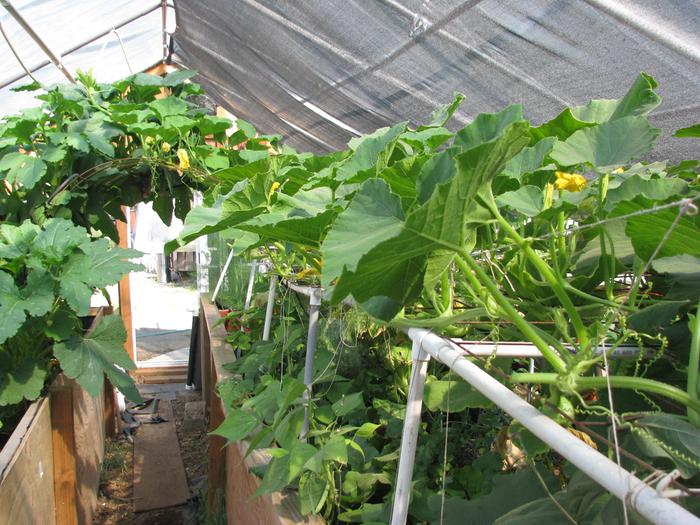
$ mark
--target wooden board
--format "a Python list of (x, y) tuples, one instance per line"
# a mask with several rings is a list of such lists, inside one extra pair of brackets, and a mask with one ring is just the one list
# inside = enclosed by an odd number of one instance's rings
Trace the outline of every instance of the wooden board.
[(134, 440), (134, 484), (133, 491), (135, 512), (171, 507), (185, 503), (189, 497), (189, 491), (175, 427), (172, 408), (168, 400), (160, 400), (158, 413), (169, 422), (157, 424), (143, 424), (136, 430)]
[(32, 404), (8, 442), (0, 453), (0, 524), (55, 525), (54, 505), (53, 464), (51, 436), (51, 422), (48, 399), (43, 399)]

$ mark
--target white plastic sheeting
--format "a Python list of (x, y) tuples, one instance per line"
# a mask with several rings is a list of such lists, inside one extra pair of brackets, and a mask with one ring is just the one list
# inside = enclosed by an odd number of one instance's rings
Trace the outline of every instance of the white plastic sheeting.
[[(77, 69), (85, 71), (91, 69), (99, 82), (109, 82), (130, 75), (129, 65), (134, 73), (147, 69), (163, 59), (161, 0), (10, 0), (11, 4), (24, 18), (55, 54), (61, 57), (65, 66), (74, 76)], [(0, 115), (10, 114), (25, 108), (35, 106), (34, 93), (9, 91), (11, 87), (31, 82), (11, 51), (4, 38), (0, 35), (0, 87)], [(46, 55), (4, 8), (0, 7), (0, 21), (11, 43), (29, 69), (33, 69), (48, 60)], [(54, 65), (49, 63), (38, 69), (34, 74), (40, 82), (47, 85), (68, 81)], [(167, 31), (174, 32), (175, 20), (173, 8), (167, 8)], [(120, 27), (128, 20), (150, 9), (154, 10)], [(89, 43), (95, 36), (105, 32), (109, 33)], [(85, 43), (75, 51), (67, 52)], [(115, 26), (119, 37), (112, 30)], [(120, 37), (124, 47), (119, 44)]]

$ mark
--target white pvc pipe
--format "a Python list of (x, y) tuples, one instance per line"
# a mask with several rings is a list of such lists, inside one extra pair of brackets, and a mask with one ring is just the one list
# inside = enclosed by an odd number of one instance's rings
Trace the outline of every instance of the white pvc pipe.
[(254, 286), (256, 269), (257, 269), (257, 259), (252, 259), (251, 266), (246, 294), (244, 305), (244, 309), (246, 310), (250, 307), (252, 299), (252, 295)]
[(700, 519), (672, 501), (661, 496), (644, 482), (574, 436), (561, 426), (535, 408), (467, 359), (449, 343), (437, 335), (423, 329), (412, 328), (407, 331), (413, 341), (419, 341), (423, 350), (449, 367), (472, 386), (513, 417), (540, 439), (576, 466), (587, 475), (611, 493), (625, 502), (650, 521), (659, 525), (681, 525), (700, 524)]
[(300, 435), (301, 439), (305, 437), (309, 430), (310, 425), (309, 416), (309, 406), (311, 398), (313, 380), (314, 362), (319, 326), (319, 316), (321, 301), (320, 294), (311, 294), (310, 299), (309, 326), (308, 327), (304, 373), (304, 383), (306, 387), (303, 397), (305, 409), (303, 426)]
[(232, 248), (223, 267), (221, 271), (214, 290), (212, 294), (212, 301), (214, 304), (217, 297), (229, 267), (232, 261), (234, 254), (234, 252)]
[(401, 442), (400, 457), (396, 479), (392, 510), (391, 525), (404, 525), (407, 520), (411, 494), (412, 478), (418, 435), (420, 427), (424, 388), (426, 381), (428, 361), (430, 357), (421, 347), (420, 340), (413, 340), (412, 368)]
[(277, 284), (278, 276), (273, 274), (270, 278), (269, 288), (265, 316), (262, 339), (264, 341), (268, 341), (270, 338), (271, 325)]

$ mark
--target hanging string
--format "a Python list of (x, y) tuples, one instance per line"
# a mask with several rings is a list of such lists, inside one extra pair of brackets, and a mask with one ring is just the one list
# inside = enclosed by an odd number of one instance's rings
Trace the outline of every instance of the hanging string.
[[(622, 469), (620, 449), (618, 437), (617, 418), (614, 407), (613, 396), (610, 380), (610, 373), (607, 355), (606, 342), (605, 337), (601, 342), (604, 367), (608, 397), (608, 403), (611, 415), (611, 419), (613, 439), (617, 464), (619, 469), (620, 477), (622, 480)], [(622, 499), (624, 522), (625, 525), (629, 525), (629, 520), (626, 499)]]
[(452, 385), (452, 370), (448, 374), (449, 379), (448, 381), (447, 402), (445, 424), (445, 433), (443, 455), (443, 467), (442, 476), (441, 497), (440, 520), (440, 525), (443, 525), (444, 517), (444, 512), (446, 496), (445, 492), (446, 484), (446, 475), (447, 463), (448, 445), (450, 414), (450, 397)]

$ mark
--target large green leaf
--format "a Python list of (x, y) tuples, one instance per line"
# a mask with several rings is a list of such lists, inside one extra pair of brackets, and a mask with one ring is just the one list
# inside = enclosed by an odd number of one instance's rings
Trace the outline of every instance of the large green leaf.
[(219, 198), (212, 207), (197, 206), (189, 212), (184, 222), (183, 230), (178, 238), (165, 244), (166, 253), (170, 253), (199, 237), (231, 228), (263, 212), (268, 201), (267, 195), (272, 183), (271, 178), (267, 175), (255, 175), (250, 179), (244, 179), (237, 182), (229, 193)]
[(228, 443), (234, 443), (246, 438), (260, 425), (260, 421), (255, 417), (244, 410), (234, 409), (229, 413), (221, 424), (214, 430), (211, 433), (225, 438)]
[(89, 238), (87, 232), (84, 228), (75, 226), (72, 221), (64, 219), (50, 219), (45, 225), (43, 230), (35, 239), (33, 249), (34, 251), (51, 260), (59, 261), (66, 257), (76, 247), (89, 242)]
[(584, 122), (576, 118), (573, 114), (571, 109), (566, 108), (553, 119), (537, 127), (533, 127), (530, 131), (533, 138), (533, 142), (539, 142), (548, 137), (557, 138), (562, 141), (568, 138), (577, 131), (584, 128), (594, 126), (593, 122)]
[(100, 288), (117, 283), (123, 276), (130, 272), (142, 269), (141, 265), (128, 260), (140, 256), (140, 252), (117, 247), (110, 248), (110, 242), (103, 238), (80, 246), (83, 253), (75, 253), (70, 256), (62, 267), (60, 282), (60, 292), (72, 308), (81, 315), (85, 315), (89, 309), (91, 296), (95, 288)]
[(531, 173), (541, 168), (545, 157), (551, 152), (556, 141), (555, 137), (545, 137), (533, 146), (525, 148), (512, 158), (506, 165), (504, 170), (504, 174), (515, 179), (520, 180), (523, 175)]
[(439, 380), (434, 380), (426, 382), (423, 399), (428, 409), (432, 411), (439, 411), (460, 412), (467, 408), (487, 408), (493, 405), (488, 399), (462, 380), (449, 381)]
[(465, 95), (459, 92), (454, 92), (453, 99), (450, 103), (437, 106), (435, 110), (431, 114), (431, 119), (428, 126), (421, 126), (421, 128), (432, 127), (438, 127), (445, 126), (452, 117), (455, 112), (466, 98)]
[(53, 284), (50, 279), (46, 279), (35, 271), (29, 274), (31, 279), (26, 286), (21, 289), (17, 287), (12, 276), (4, 271), (0, 270), (0, 320), (0, 343), (15, 335), (26, 319), (27, 313), (32, 316), (40, 316), (46, 314), (50, 309), (54, 301)]
[(9, 153), (0, 159), (0, 172), (6, 171), (5, 180), (10, 184), (19, 183), (27, 189), (33, 188), (36, 184), (47, 172), (47, 166), (45, 162), (39, 158), (19, 153)]
[(75, 335), (69, 340), (54, 345), (54, 354), (58, 359), (64, 372), (69, 378), (76, 379), (81, 386), (91, 395), (96, 396), (103, 390), (105, 373), (111, 382), (115, 386), (131, 400), (140, 402), (141, 398), (130, 377), (125, 371), (136, 368), (124, 348), (126, 340), (126, 332), (121, 318), (115, 314), (103, 318), (93, 332), (86, 337)]
[(645, 453), (655, 457), (665, 457), (671, 460), (685, 478), (690, 478), (700, 471), (698, 460), (700, 456), (700, 432), (698, 428), (679, 417), (671, 414), (659, 413), (644, 416), (633, 424), (639, 429), (634, 432), (635, 440)]
[(511, 124), (522, 120), (522, 106), (518, 105), (511, 105), (496, 113), (482, 113), (477, 116), (474, 121), (457, 133), (453, 145), (466, 151), (486, 142), (490, 142), (500, 135), (501, 135), (505, 128)]
[[(359, 238), (374, 230), (378, 221), (385, 226), (382, 235), (373, 242), (354, 243), (353, 248), (364, 252), (360, 259), (341, 243), (334, 244), (331, 250), (324, 246), (324, 261), (335, 271), (346, 265), (345, 261), (350, 260), (356, 269), (345, 269), (333, 291), (333, 301), (339, 301), (351, 294), (359, 304), (373, 316), (386, 320), (393, 318), (406, 302), (420, 293), (427, 255), (436, 250), (461, 251), (467, 239), (466, 216), (474, 197), (502, 170), (505, 165), (528, 141), (527, 123), (521, 122), (507, 126), (499, 137), (455, 156), (457, 168), (453, 177), (438, 184), (429, 199), (406, 216), (400, 229), (390, 215), (400, 221), (398, 199), (383, 181), (366, 181), (359, 193), (368, 197), (359, 200), (351, 213), (352, 221), (344, 217), (347, 210), (339, 215), (329, 235), (340, 225), (344, 239), (349, 239), (353, 233)], [(377, 209), (369, 195), (375, 200), (386, 204)]]
[(565, 141), (556, 143), (551, 153), (551, 157), (559, 164), (563, 166), (569, 166), (586, 163), (596, 166), (619, 166), (641, 157), (650, 151), (661, 130), (651, 127), (645, 117), (637, 116), (629, 116), (592, 127), (579, 130), (572, 135)]
[[(700, 257), (700, 245), (697, 241), (700, 237), (700, 228), (698, 217), (691, 217), (684, 215), (677, 221), (680, 209), (665, 208), (659, 211), (631, 217), (627, 221), (625, 232), (632, 242), (635, 252), (642, 260), (647, 261), (655, 251), (670, 230), (670, 234), (666, 239), (656, 256), (658, 258), (687, 254)], [(614, 209), (613, 216), (627, 215), (651, 208), (653, 204), (640, 198), (634, 201), (621, 202)]]
[(32, 357), (28, 357), (16, 365), (12, 363), (6, 352), (0, 352), (0, 406), (4, 406), (19, 403), (23, 400), (33, 401), (38, 398), (42, 391), (47, 373), (46, 367), (41, 365), (41, 363)]
[(529, 217), (533, 217), (539, 214), (544, 209), (544, 192), (538, 187), (530, 185), (526, 185), (521, 187), (517, 190), (506, 192), (496, 197), (496, 201), (499, 206), (503, 207), (507, 206)]
[(700, 138), (700, 124), (695, 125), (678, 129), (673, 136), (679, 138)]
[(301, 476), (299, 483), (299, 495), (301, 502), (301, 511), (302, 515), (311, 513), (315, 514), (319, 512), (324, 503), (330, 488), (326, 476), (317, 474), (312, 472), (308, 472)]
[(161, 118), (177, 115), (183, 115), (187, 112), (188, 106), (187, 102), (179, 98), (170, 96), (155, 100), (149, 103), (150, 107), (159, 114)]
[(304, 191), (300, 191), (293, 195), (279, 194), (277, 203), (270, 209), (269, 213), (261, 214), (237, 225), (238, 229), (255, 233), (262, 237), (268, 237), (278, 240), (315, 246), (319, 245), (326, 228), (334, 216), (334, 212), (328, 208), (332, 203), (333, 196), (331, 190), (325, 186)]
[(336, 176), (337, 180), (341, 181), (348, 180), (359, 172), (370, 169), (378, 171), (384, 168), (387, 164), (398, 138), (406, 129), (406, 123), (402, 122), (390, 128), (383, 128), (372, 134), (361, 138), (359, 142), (353, 143), (356, 147), (354, 152), (338, 169)]
[(639, 116), (646, 115), (661, 103), (661, 98), (655, 91), (657, 84), (654, 78), (645, 73), (640, 73), (624, 97), (616, 100), (604, 99), (591, 100), (587, 105), (572, 108), (572, 113), (578, 120), (586, 122), (600, 123), (630, 116)]
[[(342, 274), (344, 270), (355, 271), (358, 262), (370, 249), (384, 241), (395, 237), (402, 231), (404, 216), (399, 198), (390, 192), (385, 182), (380, 179), (370, 179), (364, 183), (346, 210), (338, 216), (322, 245), (322, 252), (324, 263), (322, 274), (322, 285), (328, 289), (332, 282)], [(371, 217), (371, 228), (367, 228), (362, 236), (358, 234), (358, 224), (366, 222), (367, 217)]]
[(671, 177), (646, 179), (638, 175), (634, 175), (624, 180), (619, 186), (609, 189), (606, 198), (605, 203), (606, 209), (611, 209), (619, 202), (632, 200), (640, 195), (654, 201), (664, 201), (675, 196), (681, 195), (688, 186), (687, 182), (681, 179)]

